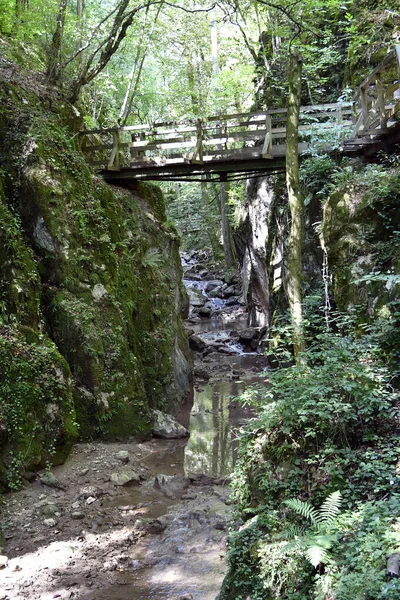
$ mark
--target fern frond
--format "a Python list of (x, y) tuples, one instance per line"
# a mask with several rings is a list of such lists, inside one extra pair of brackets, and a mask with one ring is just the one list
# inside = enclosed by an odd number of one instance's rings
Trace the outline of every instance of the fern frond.
[(281, 539), (288, 540), (302, 537), (306, 534), (306, 529), (303, 527), (296, 525), (289, 525), (285, 530), (278, 534), (276, 536), (277, 539)]
[(299, 515), (308, 519), (313, 523), (317, 523), (319, 514), (317, 510), (307, 503), (301, 501), (297, 499), (291, 499), (284, 501), (286, 505)]
[(307, 558), (312, 565), (316, 568), (320, 563), (329, 561), (329, 556), (327, 552), (323, 547), (317, 545), (313, 545), (306, 549), (305, 553)]
[(305, 546), (304, 541), (303, 539), (299, 539), (291, 542), (289, 542), (283, 545), (280, 549), (281, 553), (285, 554), (291, 551), (304, 551)]
[(339, 512), (342, 499), (341, 491), (335, 491), (328, 496), (322, 505), (319, 511), (316, 519), (316, 523), (321, 524), (331, 524)]

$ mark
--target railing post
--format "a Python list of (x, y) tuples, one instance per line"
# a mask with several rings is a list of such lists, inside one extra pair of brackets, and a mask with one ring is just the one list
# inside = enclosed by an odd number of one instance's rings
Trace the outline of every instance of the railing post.
[(376, 78), (377, 100), (378, 108), (379, 112), (380, 128), (382, 129), (386, 129), (386, 124), (387, 124), (385, 104), (384, 92), (382, 79), (379, 73)]
[(366, 124), (368, 119), (368, 102), (367, 91), (367, 87), (362, 87), (360, 91), (361, 111), (362, 115), (361, 128), (365, 127)]
[(262, 150), (261, 154), (262, 158), (268, 159), (272, 159), (272, 127), (271, 116), (267, 111), (266, 118), (265, 127), (266, 129), (266, 133)]
[(113, 146), (107, 168), (109, 170), (116, 170), (116, 171), (120, 170), (119, 153), (120, 148), (119, 147), (119, 130), (115, 130), (112, 132), (113, 138)]
[[(203, 163), (203, 133), (202, 120), (199, 118), (196, 123), (197, 137), (197, 141), (196, 145), (191, 161), (193, 163), (197, 162), (198, 163)], [(198, 155), (198, 160), (197, 158)]]
[(395, 47), (396, 61), (397, 63), (398, 79), (400, 82), (400, 45), (396, 45)]

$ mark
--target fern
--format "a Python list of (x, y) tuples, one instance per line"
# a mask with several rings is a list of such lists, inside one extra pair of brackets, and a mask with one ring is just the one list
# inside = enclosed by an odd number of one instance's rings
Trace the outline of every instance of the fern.
[(301, 516), (309, 520), (313, 523), (317, 523), (318, 521), (319, 514), (317, 510), (307, 503), (301, 501), (297, 499), (289, 499), (284, 502), (288, 507)]
[(340, 491), (336, 491), (329, 495), (322, 505), (318, 512), (316, 522), (321, 524), (325, 524), (329, 525), (333, 523), (340, 509), (341, 502), (342, 496)]
[(342, 497), (340, 491), (336, 491), (329, 495), (324, 502), (319, 510), (315, 509), (309, 504), (296, 499), (285, 500), (285, 504), (297, 514), (311, 522), (311, 526), (308, 530), (303, 527), (296, 525), (291, 525), (284, 530), (279, 536), (280, 539), (293, 540), (281, 546), (281, 553), (285, 554), (291, 551), (301, 552), (316, 569), (320, 565), (329, 561), (330, 557), (328, 552), (337, 539), (337, 536), (325, 533), (327, 527), (332, 526), (339, 511)]

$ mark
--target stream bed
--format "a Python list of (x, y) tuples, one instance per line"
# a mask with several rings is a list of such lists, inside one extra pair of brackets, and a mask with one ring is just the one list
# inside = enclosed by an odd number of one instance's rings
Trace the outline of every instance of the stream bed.
[[(8, 556), (6, 567), (0, 571), (0, 600), (38, 599), (135, 600), (165, 599), (172, 600), (216, 600), (226, 569), (225, 557), (230, 508), (228, 483), (237, 457), (238, 429), (251, 415), (250, 409), (239, 405), (235, 398), (252, 382), (266, 383), (265, 358), (255, 352), (245, 352), (226, 332), (246, 326), (244, 309), (225, 312), (216, 302), (219, 313), (208, 319), (192, 319), (187, 326), (206, 344), (206, 351), (196, 355), (195, 368), (203, 374), (195, 379), (194, 396), (190, 417), (190, 438), (182, 440), (151, 439), (140, 443), (134, 440), (109, 443), (99, 441), (76, 445), (64, 465), (52, 470), (56, 483), (45, 486), (39, 479), (6, 497), (3, 525), (8, 544), (2, 553)], [(122, 469), (133, 470), (141, 479), (129, 487), (115, 486), (112, 475)], [(126, 458), (121, 464), (121, 450)]]

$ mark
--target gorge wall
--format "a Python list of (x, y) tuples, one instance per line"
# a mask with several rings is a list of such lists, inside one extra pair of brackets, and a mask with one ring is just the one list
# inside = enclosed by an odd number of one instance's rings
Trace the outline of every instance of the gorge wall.
[(79, 146), (80, 116), (76, 109), (61, 100), (55, 90), (48, 90), (37, 77), (30, 79), (14, 66), (2, 64), (0, 101), (2, 108), (0, 119), (0, 362), (1, 375), (0, 408), (1, 483), (16, 486), (25, 472), (44, 464), (63, 461), (74, 438), (86, 439), (98, 435), (109, 437), (148, 433), (152, 428), (151, 408), (171, 410), (189, 398), (191, 387), (190, 356), (181, 318), (186, 309), (186, 293), (182, 287), (178, 236), (167, 223), (162, 195), (158, 188), (138, 184), (130, 190), (107, 186), (87, 168)]

